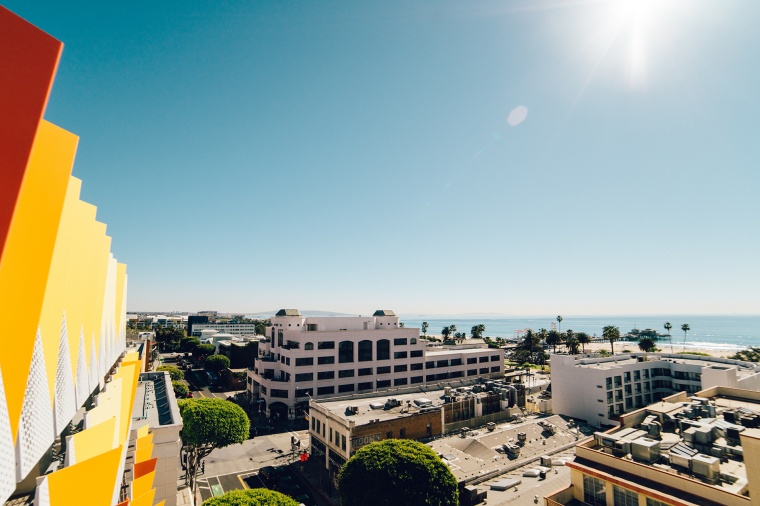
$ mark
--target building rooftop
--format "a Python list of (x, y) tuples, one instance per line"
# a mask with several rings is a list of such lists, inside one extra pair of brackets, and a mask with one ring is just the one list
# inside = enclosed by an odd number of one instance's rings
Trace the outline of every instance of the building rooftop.
[(301, 316), (301, 314), (298, 309), (280, 309), (276, 314), (276, 316)]
[(151, 428), (170, 425), (181, 425), (182, 421), (172, 387), (169, 374), (165, 372), (141, 373), (137, 387), (132, 415), (132, 420), (147, 420)]
[[(443, 389), (426, 392), (418, 392), (396, 395), (382, 395), (360, 398), (343, 398), (330, 401), (319, 401), (319, 406), (331, 412), (334, 416), (355, 422), (358, 425), (366, 424), (373, 420), (391, 420), (407, 414), (417, 414), (422, 409), (440, 409), (444, 402), (443, 397), (445, 393)], [(388, 403), (389, 399), (393, 399), (398, 402)], [(355, 408), (355, 411), (350, 411), (349, 408)]]
[(385, 309), (387, 310), (376, 310), (373, 315), (374, 316), (396, 316), (394, 312), (394, 311)]
[(627, 353), (601, 358), (579, 358), (576, 362), (575, 366), (596, 369), (611, 369), (643, 362), (648, 363), (662, 361), (678, 364), (685, 364), (718, 369), (737, 368), (740, 377), (760, 373), (760, 364), (718, 357), (696, 355), (657, 353)]
[[(698, 491), (704, 485), (739, 497), (747, 494), (748, 480), (742, 445), (742, 432), (760, 427), (760, 392), (714, 387), (689, 398), (683, 392), (622, 417), (620, 427), (606, 432), (597, 432), (594, 437), (578, 445), (576, 463), (614, 475), (640, 485), (695, 504), (713, 505), (721, 503)], [(672, 477), (679, 477), (692, 485), (671, 486)], [(617, 468), (616, 461), (630, 461), (629, 469)]]

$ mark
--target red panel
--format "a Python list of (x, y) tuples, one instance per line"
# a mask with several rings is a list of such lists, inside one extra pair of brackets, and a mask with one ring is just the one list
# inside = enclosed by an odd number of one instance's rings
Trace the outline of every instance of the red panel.
[(43, 116), (62, 49), (63, 44), (0, 5), (0, 261), (2, 255), (19, 193), (37, 129)]

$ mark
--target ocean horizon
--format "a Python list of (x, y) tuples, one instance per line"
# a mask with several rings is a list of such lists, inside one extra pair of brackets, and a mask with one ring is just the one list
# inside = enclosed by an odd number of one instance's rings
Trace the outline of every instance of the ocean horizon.
[[(738, 351), (751, 346), (760, 346), (760, 315), (627, 315), (625, 316), (585, 316), (581, 317), (563, 316), (561, 331), (585, 332), (591, 336), (601, 337), (604, 326), (613, 325), (618, 327), (622, 335), (634, 329), (653, 329), (662, 334), (667, 333), (663, 326), (667, 321), (672, 324), (671, 335), (673, 348), (700, 348), (708, 350)], [(457, 332), (465, 332), (469, 338), (471, 327), (482, 323), (487, 328), (483, 336), (509, 338), (515, 338), (517, 333), (529, 328), (536, 331), (542, 328), (549, 330), (560, 327), (555, 317), (503, 317), (468, 315), (464, 316), (453, 316), (431, 315), (431, 317), (417, 316), (400, 316), (400, 321), (407, 327), (419, 328), (424, 320), (429, 323), (428, 334), (440, 334), (443, 327), (453, 325), (457, 326)], [(688, 324), (690, 328), (685, 337), (681, 328), (681, 324)]]

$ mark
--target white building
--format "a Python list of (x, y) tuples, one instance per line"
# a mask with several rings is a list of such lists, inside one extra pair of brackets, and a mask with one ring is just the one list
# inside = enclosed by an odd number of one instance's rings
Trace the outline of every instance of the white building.
[(268, 413), (275, 417), (296, 418), (308, 405), (309, 399), (368, 393), (380, 390), (399, 389), (449, 381), (473, 382), (480, 377), (501, 378), (504, 374), (504, 352), (500, 349), (490, 349), (484, 344), (445, 347), (439, 346), (428, 346), (428, 342), (419, 338), (419, 329), (402, 327), (397, 316), (390, 310), (377, 310), (373, 316), (343, 317), (304, 317), (295, 309), (282, 309), (272, 319), (267, 342), (262, 342), (253, 369), (248, 371), (248, 388), (254, 398), (265, 404)]
[(221, 333), (237, 335), (237, 336), (248, 335), (252, 336), (255, 335), (256, 324), (250, 323), (194, 323), (192, 327), (192, 335), (196, 337), (200, 337), (203, 330), (215, 330)]
[(684, 391), (689, 395), (709, 387), (720, 386), (750, 390), (760, 390), (760, 364), (713, 357), (678, 354), (657, 354), (631, 353), (602, 358), (593, 358), (587, 355), (551, 355), (551, 379), (553, 412), (584, 420), (593, 425), (617, 425), (620, 415), (649, 405), (675, 393)]

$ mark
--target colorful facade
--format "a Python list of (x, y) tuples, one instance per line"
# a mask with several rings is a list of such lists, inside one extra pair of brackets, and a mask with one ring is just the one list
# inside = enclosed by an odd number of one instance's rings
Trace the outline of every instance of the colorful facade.
[[(0, 6), (0, 320), (4, 325), (0, 358), (0, 503), (18, 492), (35, 491), (35, 502), (40, 505), (115, 504), (124, 500), (123, 477), (130, 435), (136, 438), (134, 465), (130, 462), (132, 481), (127, 490), (133, 504), (153, 504), (151, 444), (147, 427), (139, 434), (131, 434), (131, 414), (141, 363), (136, 353), (125, 354), (125, 328), (127, 280), (126, 265), (118, 263), (110, 252), (111, 240), (104, 225), (96, 220), (96, 207), (80, 200), (81, 181), (71, 176), (78, 137), (42, 119), (62, 49), (62, 43)], [(60, 448), (55, 438), (71, 429), (69, 424), (96, 391), (101, 391), (94, 406), (85, 414), (80, 431), (63, 439), (68, 443), (65, 461), (53, 472), (50, 465)]]

